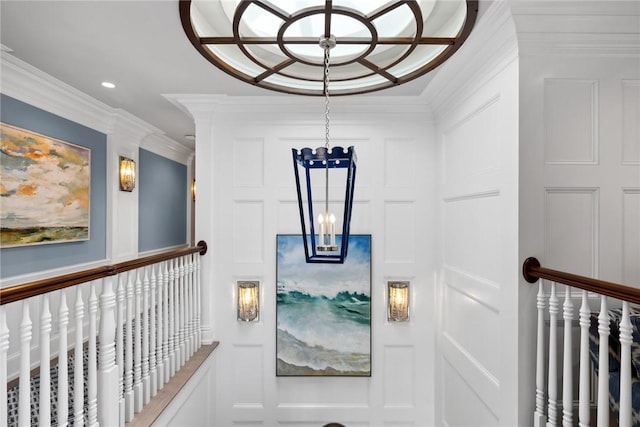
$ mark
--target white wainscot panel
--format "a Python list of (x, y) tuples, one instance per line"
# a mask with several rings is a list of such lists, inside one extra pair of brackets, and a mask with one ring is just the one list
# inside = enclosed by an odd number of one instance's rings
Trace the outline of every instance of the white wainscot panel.
[(262, 187), (264, 184), (264, 151), (263, 153), (264, 142), (262, 138), (253, 138), (249, 139), (235, 139), (233, 147), (233, 187)]
[(384, 408), (413, 408), (415, 404), (415, 390), (416, 386), (415, 381), (415, 352), (413, 346), (385, 346), (384, 351)]
[(501, 140), (500, 129), (502, 117), (500, 113), (500, 98), (498, 94), (487, 100), (479, 107), (444, 131), (442, 136), (443, 148), (443, 166), (442, 171), (445, 197), (457, 196), (464, 194), (482, 192), (495, 187), (496, 173), (501, 156), (500, 149)]
[(296, 409), (306, 412), (328, 407), (361, 409), (369, 407), (369, 386), (370, 380), (366, 378), (342, 378), (336, 377), (328, 378), (306, 377), (280, 377), (276, 379), (278, 387), (278, 408), (287, 409), (291, 411)]
[(444, 206), (444, 261), (445, 265), (453, 266), (477, 277), (482, 277), (491, 282), (499, 283), (502, 266), (500, 254), (502, 250), (501, 198), (497, 192), (474, 197), (448, 200)]
[(599, 188), (546, 188), (544, 217), (545, 229), (545, 262), (549, 268), (566, 271), (576, 274), (597, 277), (598, 241), (598, 234)]
[(419, 159), (412, 154), (415, 142), (414, 139), (390, 139), (385, 139), (384, 146), (384, 183), (386, 187), (413, 187), (416, 183), (416, 163)]
[(415, 241), (416, 237), (415, 208), (414, 202), (410, 201), (396, 202), (387, 201), (385, 204), (385, 231), (385, 262), (390, 263), (411, 263), (415, 262)]
[(640, 287), (640, 193), (640, 189), (628, 189), (623, 192), (623, 279), (623, 283)]
[(622, 158), (623, 164), (640, 164), (640, 80), (626, 80), (622, 82), (623, 104), (623, 145), (622, 150), (623, 154)]
[(277, 232), (281, 234), (301, 234), (300, 216), (298, 206), (298, 202), (295, 200), (278, 200), (277, 215)]
[(454, 426), (487, 426), (498, 425), (498, 417), (483, 400), (483, 396), (479, 394), (471, 388), (464, 375), (459, 372), (449, 363), (445, 359), (443, 370), (443, 385), (444, 389), (443, 408), (443, 425)]
[(263, 249), (264, 223), (263, 213), (264, 214), (263, 202), (259, 201), (235, 201), (233, 204), (233, 260), (237, 263), (262, 263), (264, 259)]
[(229, 384), (229, 390), (233, 395), (234, 409), (261, 409), (263, 406), (264, 389), (263, 384), (263, 375), (264, 353), (262, 345), (243, 345), (237, 344), (233, 346), (233, 384)]
[(544, 120), (545, 138), (544, 145), (546, 164), (598, 164), (598, 82), (594, 80), (564, 79), (544, 79)]
[[(463, 352), (471, 357), (477, 364), (478, 369), (494, 377), (498, 376), (500, 369), (500, 362), (502, 349), (500, 345), (500, 318), (498, 308), (486, 303), (491, 302), (497, 302), (498, 291), (496, 287), (480, 280), (475, 280), (468, 276), (461, 280), (456, 280), (464, 276), (460, 274), (447, 274), (445, 278), (452, 281), (445, 283), (443, 309), (443, 332), (451, 342)], [(480, 299), (472, 297), (472, 293), (479, 294), (488, 294)], [(471, 287), (467, 284), (471, 282), (475, 282)]]

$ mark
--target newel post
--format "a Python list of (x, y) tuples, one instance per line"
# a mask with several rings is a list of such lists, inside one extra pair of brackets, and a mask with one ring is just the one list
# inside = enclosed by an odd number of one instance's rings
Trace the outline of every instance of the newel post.
[(119, 411), (118, 370), (115, 360), (115, 335), (116, 327), (115, 308), (116, 296), (114, 292), (114, 280), (116, 276), (107, 276), (103, 281), (102, 292), (100, 298), (99, 354), (98, 375), (98, 412), (99, 424), (102, 426), (114, 426), (119, 425), (120, 421)]

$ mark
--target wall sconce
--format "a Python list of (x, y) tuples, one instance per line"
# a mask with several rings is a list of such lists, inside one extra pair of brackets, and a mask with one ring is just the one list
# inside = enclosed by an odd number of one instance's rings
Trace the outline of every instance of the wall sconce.
[(388, 282), (388, 320), (395, 322), (407, 322), (409, 319), (409, 281), (397, 281), (395, 282)]
[(196, 198), (196, 184), (195, 177), (192, 181), (191, 185), (191, 189), (192, 201), (195, 202)]
[(259, 281), (239, 281), (237, 284), (237, 320), (242, 321), (249, 322), (258, 320), (259, 314)]
[(119, 177), (120, 189), (121, 191), (132, 192), (135, 187), (136, 175), (136, 165), (134, 160), (124, 157), (120, 156), (119, 161)]

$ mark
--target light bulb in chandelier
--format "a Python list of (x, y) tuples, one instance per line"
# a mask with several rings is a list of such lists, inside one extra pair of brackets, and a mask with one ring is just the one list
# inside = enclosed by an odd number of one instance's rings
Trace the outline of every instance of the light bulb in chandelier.
[(326, 211), (324, 215), (322, 213), (318, 215), (319, 233), (318, 240), (319, 242), (317, 246), (318, 251), (326, 252), (337, 251), (339, 247), (336, 245), (335, 232), (335, 225), (336, 219), (334, 214)]

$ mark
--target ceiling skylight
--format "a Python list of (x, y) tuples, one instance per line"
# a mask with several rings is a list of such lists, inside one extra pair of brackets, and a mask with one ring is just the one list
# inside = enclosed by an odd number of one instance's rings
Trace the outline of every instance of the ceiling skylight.
[(369, 92), (402, 84), (431, 71), (452, 55), (467, 38), (476, 20), (478, 0), (385, 1), (381, 0), (274, 0), (270, 1), (248, 0), (180, 0), (180, 12), (183, 28), (194, 47), (208, 60), (225, 72), (248, 83), (282, 92), (309, 95), (324, 95), (323, 50), (318, 43), (320, 39), (334, 35), (337, 44), (331, 51), (331, 95), (342, 95)]

